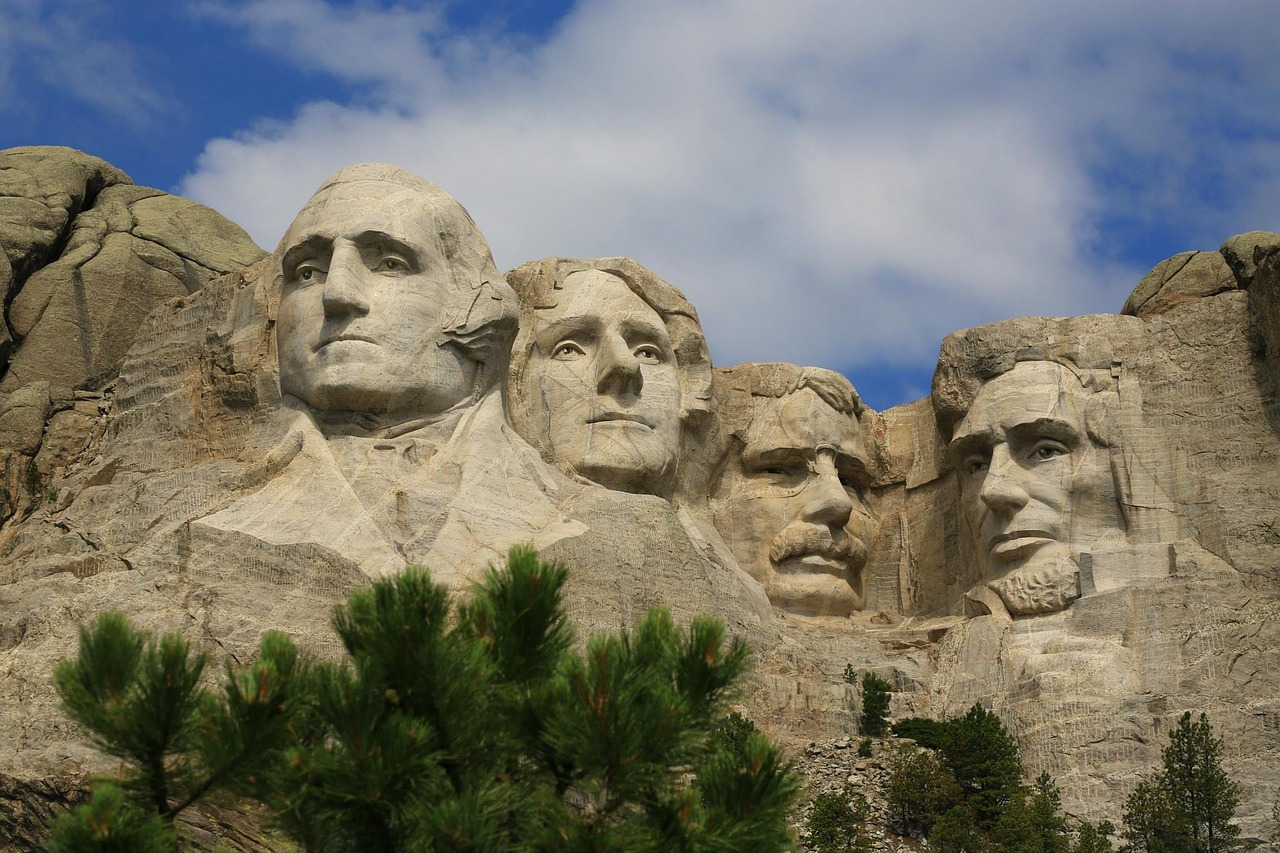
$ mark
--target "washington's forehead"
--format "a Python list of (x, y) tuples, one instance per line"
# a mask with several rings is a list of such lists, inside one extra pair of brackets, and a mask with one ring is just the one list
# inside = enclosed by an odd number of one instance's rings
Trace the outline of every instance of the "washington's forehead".
[(325, 188), (312, 197), (295, 218), (286, 235), (286, 241), (290, 242), (315, 236), (334, 237), (365, 231), (380, 231), (402, 239), (423, 239), (433, 228), (433, 220), (444, 204), (422, 193), (396, 184), (378, 181), (355, 181), (336, 184)]

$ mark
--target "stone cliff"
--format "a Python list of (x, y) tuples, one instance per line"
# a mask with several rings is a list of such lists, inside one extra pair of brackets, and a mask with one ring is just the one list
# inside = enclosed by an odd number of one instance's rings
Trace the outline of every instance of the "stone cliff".
[[(628, 625), (651, 606), (720, 616), (758, 650), (756, 675), (745, 705), (768, 732), (796, 746), (853, 732), (855, 715), (844, 666), (876, 671), (894, 683), (893, 715), (954, 716), (976, 701), (996, 710), (1019, 739), (1029, 773), (1056, 775), (1069, 815), (1117, 821), (1125, 795), (1158, 760), (1165, 733), (1184, 710), (1205, 711), (1226, 742), (1226, 766), (1248, 792), (1240, 813), (1246, 835), (1260, 835), (1280, 790), (1280, 409), (1280, 236), (1256, 231), (1158, 264), (1117, 315), (1014, 319), (956, 333), (943, 340), (931, 397), (879, 413), (866, 407), (845, 377), (781, 363), (712, 369), (696, 311), (677, 289), (631, 259), (541, 259), (500, 276), (470, 215), (437, 186), (388, 165), (363, 165), (334, 175), (305, 207), (274, 254), (264, 255), (236, 226), (199, 204), (140, 187), (103, 161), (65, 149), (29, 148), (0, 152), (0, 283), (7, 292), (0, 386), (0, 787), (0, 836), (31, 839), (42, 817), (105, 765), (60, 714), (48, 673), (75, 646), (75, 626), (106, 607), (243, 661), (266, 628), (284, 628), (316, 655), (336, 654), (327, 614), (352, 587), (419, 561), (459, 588), (512, 543), (529, 541), (573, 569), (568, 604), (582, 632)], [(255, 850), (252, 814), (210, 812), (194, 818), (201, 835)]]

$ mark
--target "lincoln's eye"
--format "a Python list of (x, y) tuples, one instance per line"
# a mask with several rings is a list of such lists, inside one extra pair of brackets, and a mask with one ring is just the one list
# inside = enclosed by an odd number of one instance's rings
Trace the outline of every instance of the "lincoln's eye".
[(635, 349), (635, 355), (638, 360), (648, 363), (659, 363), (663, 357), (661, 351), (658, 347), (651, 345), (645, 345)]

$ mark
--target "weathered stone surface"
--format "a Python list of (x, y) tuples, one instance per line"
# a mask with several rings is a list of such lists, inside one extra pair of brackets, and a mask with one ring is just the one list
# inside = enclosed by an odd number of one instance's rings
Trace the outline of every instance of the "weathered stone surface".
[(1208, 252), (1188, 252), (1176, 256), (1160, 263), (1147, 274), (1126, 302), (1120, 313), (1145, 318), (1168, 311), (1190, 300), (1212, 295), (1241, 287), (1222, 253)]
[[(73, 389), (97, 387), (109, 382), (148, 314), (163, 301), (193, 292), (215, 276), (254, 262), (263, 254), (240, 228), (202, 205), (152, 189), (134, 186), (126, 174), (98, 159), (67, 148), (37, 147), (0, 151), (0, 289), (5, 295), (6, 321), (0, 331), (0, 391), (19, 396), (26, 387), (55, 388), (57, 397), (69, 399)], [(7, 433), (0, 442), (0, 461), (5, 471), (5, 490), (0, 496), (0, 519), (28, 511), (47, 488), (50, 475), (62, 469), (91, 436), (69, 432), (89, 425), (91, 420), (63, 415), (54, 430), (59, 439), (42, 450), (44, 423), (37, 432), (29, 416), (23, 423), (24, 437)], [(68, 408), (59, 404), (45, 414)]]
[[(545, 259), (501, 278), (471, 217), (439, 188), (391, 166), (346, 169), (324, 186), (295, 220), (277, 253), (212, 279), (218, 259), (240, 251), (234, 232), (177, 199), (119, 181), (66, 204), (63, 226), (43, 202), (27, 209), (53, 239), (37, 272), (23, 275), (9, 318), (21, 344), (0, 397), (0, 437), (7, 493), (21, 498), (0, 520), (0, 802), (0, 834), (28, 840), (48, 810), (76, 796), (84, 776), (107, 766), (58, 711), (48, 671), (73, 648), (76, 624), (112, 607), (152, 631), (178, 630), (200, 646), (244, 661), (265, 629), (282, 627), (319, 656), (340, 654), (327, 614), (352, 588), (421, 560), (458, 589), (512, 543), (530, 541), (571, 568), (567, 605), (581, 633), (630, 625), (652, 605), (668, 606), (678, 621), (713, 612), (758, 649), (756, 671), (742, 704), (769, 732), (846, 778), (875, 768), (842, 761), (858, 708), (844, 670), (875, 671), (893, 683), (892, 716), (961, 714), (974, 700), (996, 709), (1018, 738), (1030, 773), (1053, 772), (1072, 815), (1118, 821), (1125, 794), (1156, 764), (1167, 731), (1183, 710), (1206, 710), (1227, 745), (1226, 768), (1246, 785), (1245, 834), (1259, 836), (1280, 789), (1280, 534), (1280, 434), (1275, 430), (1280, 253), (1270, 235), (1248, 234), (1159, 266), (1130, 300), (1133, 316), (1024, 318), (958, 332), (943, 342), (931, 398), (872, 413), (841, 376), (791, 365), (749, 365), (713, 372), (696, 314), (679, 292), (630, 259)], [(251, 811), (209, 812), (191, 817), (199, 844), (274, 850)], [(108, 330), (132, 322), (129, 342)]]

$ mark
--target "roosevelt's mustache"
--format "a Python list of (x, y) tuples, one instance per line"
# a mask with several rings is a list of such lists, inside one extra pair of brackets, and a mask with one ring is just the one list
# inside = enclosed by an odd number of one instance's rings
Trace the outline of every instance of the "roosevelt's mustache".
[(833, 537), (831, 530), (824, 526), (807, 525), (786, 527), (774, 540), (770, 549), (770, 557), (776, 564), (796, 556), (817, 555), (844, 562), (852, 556), (851, 538), (842, 534), (839, 538)]

